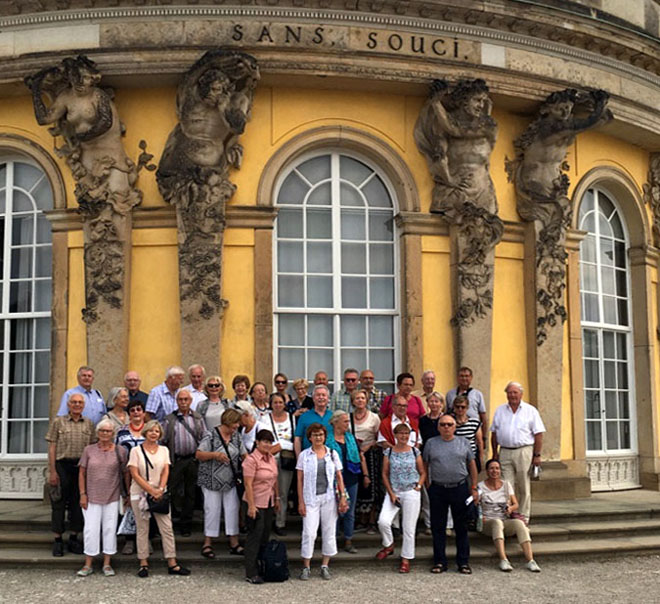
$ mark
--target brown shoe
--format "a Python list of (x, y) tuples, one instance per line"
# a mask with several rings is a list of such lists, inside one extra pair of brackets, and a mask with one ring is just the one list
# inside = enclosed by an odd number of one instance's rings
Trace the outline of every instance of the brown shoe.
[(382, 549), (376, 554), (376, 558), (379, 560), (383, 560), (394, 553), (394, 546), (392, 545), (393, 546), (385, 547)]

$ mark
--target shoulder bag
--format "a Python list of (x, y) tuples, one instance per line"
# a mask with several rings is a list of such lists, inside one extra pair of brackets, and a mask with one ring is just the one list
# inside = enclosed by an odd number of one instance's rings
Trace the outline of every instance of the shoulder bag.
[[(170, 511), (170, 497), (169, 492), (164, 491), (160, 499), (156, 499), (147, 492), (146, 499), (149, 511), (155, 514), (168, 514)], [(149, 468), (153, 469), (153, 465), (150, 461), (142, 444), (140, 446), (145, 460), (146, 476), (147, 483), (149, 480)]]
[[(296, 461), (295, 452), (288, 450), (280, 450), (280, 461), (281, 469), (287, 471), (292, 471), (296, 469)], [(272, 415), (269, 415), (273, 431), (273, 435), (278, 441), (280, 440), (277, 434)], [(289, 419), (291, 424), (292, 436), (296, 433), (295, 432), (293, 421), (293, 417), (291, 413), (289, 413)]]
[(242, 500), (245, 489), (243, 480), (242, 473), (234, 468), (234, 465), (227, 444), (222, 437), (216, 425), (216, 430), (220, 439), (220, 441), (224, 448), (226, 455), (227, 455), (234, 480), (239, 500)]

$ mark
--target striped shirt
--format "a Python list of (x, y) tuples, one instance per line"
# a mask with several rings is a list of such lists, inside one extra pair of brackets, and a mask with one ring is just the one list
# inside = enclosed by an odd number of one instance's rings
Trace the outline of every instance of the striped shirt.
[(458, 423), (455, 431), (455, 435), (464, 437), (470, 444), (472, 451), (476, 458), (477, 452), (476, 433), (482, 424), (478, 419), (470, 418), (463, 424), (459, 425)]

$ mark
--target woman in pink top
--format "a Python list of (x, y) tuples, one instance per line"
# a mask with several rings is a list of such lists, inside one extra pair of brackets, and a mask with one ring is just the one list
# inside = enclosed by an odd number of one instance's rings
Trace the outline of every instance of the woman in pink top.
[(273, 514), (279, 510), (280, 502), (277, 479), (278, 473), (276, 460), (271, 453), (274, 437), (271, 431), (263, 429), (258, 431), (256, 435), (256, 449), (245, 458), (242, 465), (245, 489), (244, 500), (247, 504), (247, 525), (248, 531), (245, 548), (245, 558), (246, 580), (253, 584), (261, 584), (265, 580), (258, 574), (257, 559), (260, 547), (268, 543), (270, 535), (270, 529), (273, 519)]
[(386, 397), (381, 407), (379, 414), (382, 420), (392, 414), (392, 406), (393, 402), (397, 396), (403, 396), (408, 402), (407, 414), (409, 418), (418, 422), (420, 417), (427, 414), (420, 398), (412, 394), (415, 383), (414, 375), (405, 372), (398, 375), (396, 379), (398, 391), (394, 394)]

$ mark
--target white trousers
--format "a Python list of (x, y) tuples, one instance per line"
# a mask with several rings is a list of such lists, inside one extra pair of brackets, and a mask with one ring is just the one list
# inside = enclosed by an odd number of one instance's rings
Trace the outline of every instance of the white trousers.
[(301, 557), (304, 559), (312, 559), (314, 551), (314, 545), (318, 532), (319, 523), (321, 524), (322, 538), (322, 556), (333, 556), (337, 554), (336, 536), (337, 506), (334, 496), (316, 496), (316, 501), (312, 505), (305, 503), (306, 514), (303, 518), (301, 549)]
[(117, 550), (116, 543), (116, 533), (118, 520), (119, 506), (119, 501), (115, 501), (107, 504), (98, 504), (88, 503), (87, 509), (82, 510), (84, 518), (84, 553), (88, 556), (96, 556), (100, 553), (101, 547), (101, 536), (103, 545), (103, 554), (108, 555), (115, 555)]
[(204, 496), (204, 535), (207, 537), (218, 537), (220, 534), (220, 521), (223, 508), (224, 512), (225, 531), (227, 536), (234, 536), (239, 534), (239, 514), (240, 504), (237, 493), (236, 488), (226, 491), (215, 491), (202, 487), (202, 491)]
[(415, 556), (415, 538), (416, 526), (419, 515), (421, 503), (421, 493), (413, 489), (403, 492), (395, 492), (401, 503), (400, 508), (393, 504), (389, 496), (386, 494), (378, 520), (378, 526), (382, 536), (382, 542), (384, 547), (390, 547), (394, 542), (392, 530), (392, 523), (397, 516), (401, 511), (402, 518), (401, 522), (402, 528), (403, 540), (401, 554), (402, 558), (412, 560)]

